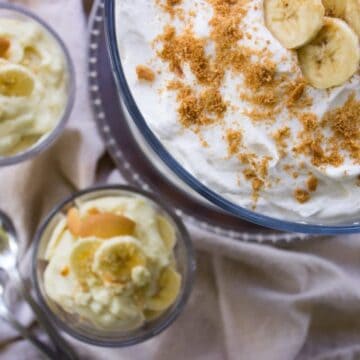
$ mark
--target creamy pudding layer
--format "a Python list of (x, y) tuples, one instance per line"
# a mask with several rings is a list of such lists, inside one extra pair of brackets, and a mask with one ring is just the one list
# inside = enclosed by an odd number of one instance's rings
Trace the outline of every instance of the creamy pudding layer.
[(13, 155), (25, 150), (35, 144), (44, 136), (50, 133), (57, 125), (64, 111), (68, 97), (67, 88), (69, 82), (63, 51), (52, 36), (41, 26), (35, 22), (4, 18), (0, 18), (0, 156), (6, 156)]
[(178, 162), (205, 185), (238, 205), (278, 218), (318, 221), (344, 221), (358, 218), (360, 211), (360, 125), (360, 80), (359, 71), (341, 86), (320, 90), (308, 84), (300, 68), (297, 53), (282, 46), (265, 25), (263, 1), (180, 0), (176, 1), (121, 0), (116, 2), (117, 29), (120, 55), (130, 89), (148, 125)]

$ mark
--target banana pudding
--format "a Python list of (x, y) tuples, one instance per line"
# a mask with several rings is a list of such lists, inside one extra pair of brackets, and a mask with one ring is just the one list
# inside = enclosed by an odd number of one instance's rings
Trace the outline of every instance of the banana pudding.
[(53, 36), (37, 22), (23, 19), (0, 17), (0, 157), (11, 156), (24, 151), (37, 143), (54, 129), (59, 122), (65, 110), (68, 99), (68, 72), (63, 51)]
[(45, 258), (48, 262), (44, 275), (44, 289), (48, 297), (69, 313), (78, 315), (82, 322), (89, 322), (101, 329), (110, 330), (131, 330), (141, 327), (144, 323), (160, 316), (175, 303), (180, 292), (182, 281), (181, 276), (176, 269), (174, 250), (176, 239), (175, 228), (166, 217), (160, 215), (150, 202), (142, 197), (111, 196), (86, 201), (71, 209), (57, 224), (53, 231), (45, 253)]
[(116, 19), (118, 47), (122, 65), (130, 91), (148, 126), (178, 163), (208, 188), (235, 204), (277, 218), (311, 223), (332, 224), (345, 221), (356, 221), (360, 214), (360, 52), (360, 4), (358, 0), (182, 0), (178, 1), (156, 0), (122, 0), (116, 2)]

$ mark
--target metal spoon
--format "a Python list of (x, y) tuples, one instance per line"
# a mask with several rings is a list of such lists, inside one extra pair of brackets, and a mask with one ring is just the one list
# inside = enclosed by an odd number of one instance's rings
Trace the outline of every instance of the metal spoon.
[(41, 353), (46, 359), (56, 359), (57, 353), (52, 350), (52, 349), (32, 335), (28, 330), (17, 321), (8, 308), (5, 303), (4, 297), (5, 293), (4, 285), (0, 277), (0, 318), (2, 319), (10, 325), (25, 339), (31, 342)]
[(6, 238), (0, 234), (0, 269), (3, 269), (8, 275), (10, 279), (16, 283), (18, 289), (34, 312), (39, 323), (47, 333), (54, 345), (57, 351), (57, 355), (56, 359), (76, 360), (79, 358), (68, 343), (60, 334), (53, 324), (48, 318), (26, 288), (20, 275), (18, 268), (18, 251), (19, 249), (17, 240), (18, 240), (17, 234), (14, 226), (11, 220), (4, 212), (0, 210), (0, 222), (6, 234)]

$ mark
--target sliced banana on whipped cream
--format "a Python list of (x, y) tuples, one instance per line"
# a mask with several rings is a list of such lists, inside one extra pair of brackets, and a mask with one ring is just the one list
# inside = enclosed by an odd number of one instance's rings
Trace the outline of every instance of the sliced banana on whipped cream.
[(325, 9), (321, 1), (322, 0), (264, 0), (264, 8), (265, 22), (268, 28), (284, 47), (290, 49), (295, 49), (304, 45), (313, 39), (322, 27), (324, 22)]
[(300, 66), (303, 74), (312, 86), (316, 88), (323, 89), (341, 85), (353, 76), (359, 67), (360, 61), (360, 54), (359, 39), (347, 23), (339, 19), (326, 17), (324, 26), (312, 42), (298, 50), (298, 57)]
[(290, 49), (297, 49), (299, 65), (305, 78), (314, 88), (325, 89), (342, 85), (352, 77), (358, 69), (360, 64), (360, 48), (359, 44), (360, 28), (360, 0), (264, 0), (264, 12), (265, 22), (268, 28), (284, 47)]

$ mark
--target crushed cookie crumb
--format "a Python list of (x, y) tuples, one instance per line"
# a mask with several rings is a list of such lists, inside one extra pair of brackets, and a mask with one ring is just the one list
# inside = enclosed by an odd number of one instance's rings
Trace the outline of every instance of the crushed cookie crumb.
[(257, 170), (258, 170), (258, 173), (261, 178), (264, 179), (268, 176), (269, 168), (269, 163), (272, 159), (273, 158), (266, 156), (268, 157), (264, 157), (260, 163), (260, 165)]
[(208, 88), (204, 90), (199, 94), (195, 94), (191, 87), (185, 85), (178, 81), (169, 82), (168, 89), (173, 90), (178, 92), (177, 96), (177, 100), (179, 104), (178, 112), (180, 117), (181, 124), (185, 127), (201, 126), (210, 124), (222, 119), (228, 106), (224, 103), (220, 93), (216, 88)]
[(266, 64), (252, 64), (252, 66), (248, 66), (245, 72), (245, 84), (250, 88), (257, 90), (264, 86), (270, 85), (274, 81), (276, 71), (276, 67), (274, 63), (270, 61), (267, 61)]
[(298, 101), (302, 96), (304, 92), (305, 88), (305, 82), (300, 82), (302, 83), (296, 83), (293, 88), (294, 89), (291, 89), (288, 101), (288, 104), (293, 104), (293, 103)]
[(244, 170), (243, 173), (246, 180), (251, 180), (255, 178), (256, 178), (256, 174), (254, 170), (249, 168), (248, 168)]
[(169, 67), (172, 72), (181, 77), (183, 76), (183, 65), (187, 62), (200, 84), (209, 85), (216, 83), (216, 81), (218, 74), (211, 65), (210, 59), (205, 53), (206, 40), (196, 37), (192, 31), (188, 29), (182, 34), (178, 35), (175, 28), (170, 26), (165, 26), (164, 34), (158, 38), (163, 42), (163, 49), (158, 54), (161, 59), (169, 63)]
[(183, 16), (183, 12), (181, 8), (179, 8), (179, 4), (180, 6), (182, 2), (182, 0), (156, 0), (157, 5), (164, 11), (168, 13), (172, 18), (176, 16), (174, 15), (178, 15), (181, 20)]
[(60, 275), (64, 277), (67, 277), (70, 271), (69, 266), (66, 266), (62, 267), (60, 271)]
[(299, 118), (303, 126), (303, 131), (299, 135), (300, 143), (293, 148), (293, 151), (298, 154), (303, 154), (307, 156), (312, 160), (312, 164), (316, 167), (330, 165), (336, 167), (340, 166), (343, 163), (344, 159), (340, 151), (338, 146), (323, 146), (326, 140), (322, 131), (321, 123), (318, 119), (315, 114), (309, 113), (304, 113)]
[(283, 170), (287, 172), (288, 173), (289, 173), (294, 169), (294, 165), (289, 164), (285, 164), (283, 167)]
[(288, 97), (286, 102), (287, 108), (291, 109), (295, 107), (303, 108), (308, 107), (312, 105), (312, 100), (308, 96), (307, 97), (305, 92), (307, 84), (307, 82), (302, 78), (300, 78), (287, 85), (285, 91)]
[(307, 187), (309, 192), (315, 192), (317, 190), (318, 184), (318, 180), (314, 175), (310, 175), (308, 179), (307, 180)]
[(222, 118), (224, 115), (227, 109), (227, 105), (223, 100), (220, 91), (216, 88), (208, 88), (201, 93), (200, 97), (200, 101), (204, 109), (207, 113), (211, 113), (216, 115), (218, 118)]
[(346, 151), (355, 164), (360, 164), (360, 101), (356, 100), (354, 92), (342, 107), (338, 108), (325, 114), (322, 123), (323, 126), (328, 126), (332, 129), (334, 136), (329, 140), (332, 146)]
[[(311, 158), (314, 166), (325, 166), (330, 165), (336, 167), (341, 166), (344, 162), (346, 153), (352, 159), (354, 164), (360, 164), (360, 101), (356, 100), (355, 94), (352, 94), (343, 106), (326, 113), (320, 121), (316, 117), (314, 114), (304, 114), (299, 117), (303, 125), (303, 130), (299, 135), (301, 142), (294, 147), (295, 152), (305, 154)], [(329, 129), (333, 133), (330, 135), (326, 134)]]
[(239, 152), (240, 147), (242, 142), (243, 136), (241, 131), (235, 130), (227, 130), (226, 135), (226, 139), (228, 146), (228, 153), (229, 155), (233, 155)]
[(286, 154), (287, 144), (286, 140), (291, 136), (291, 131), (289, 127), (284, 127), (278, 130), (273, 134), (273, 138), (276, 144), (276, 145), (281, 157), (284, 157)]
[(301, 189), (296, 189), (294, 192), (294, 196), (299, 203), (303, 204), (309, 201), (310, 199), (310, 195), (308, 191)]
[(182, 3), (182, 0), (167, 0), (167, 5), (172, 6), (178, 5)]
[(262, 188), (264, 184), (263, 180), (256, 178), (252, 180), (252, 187), (255, 192), (258, 192)]
[(268, 92), (266, 93), (254, 94), (250, 95), (246, 93), (242, 93), (240, 96), (241, 99), (255, 105), (260, 105), (266, 107), (274, 108), (277, 105), (279, 100), (277, 94), (276, 94), (272, 92)]
[(253, 164), (256, 161), (257, 157), (255, 154), (247, 153), (241, 153), (237, 156), (240, 162), (245, 165), (249, 164)]
[(254, 109), (250, 111), (244, 111), (244, 114), (248, 117), (254, 122), (261, 122), (268, 123), (270, 124), (275, 122), (276, 120), (276, 116), (278, 113), (277, 111), (267, 110), (258, 110)]
[(152, 69), (146, 66), (142, 65), (138, 65), (136, 68), (136, 70), (137, 76), (139, 80), (145, 80), (143, 81), (153, 82), (155, 79), (155, 74)]

